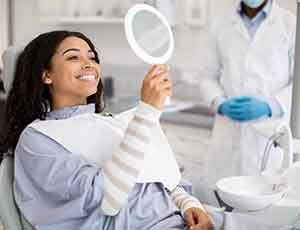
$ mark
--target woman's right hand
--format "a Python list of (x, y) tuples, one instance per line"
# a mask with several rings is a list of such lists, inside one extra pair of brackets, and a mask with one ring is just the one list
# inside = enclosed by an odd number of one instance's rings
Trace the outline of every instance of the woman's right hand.
[(170, 79), (169, 73), (169, 69), (167, 65), (154, 65), (150, 70), (145, 77), (143, 81), (141, 92), (141, 100), (145, 103), (149, 104), (157, 109), (162, 110), (165, 103), (165, 100), (167, 96), (171, 96), (172, 94), (172, 83)]

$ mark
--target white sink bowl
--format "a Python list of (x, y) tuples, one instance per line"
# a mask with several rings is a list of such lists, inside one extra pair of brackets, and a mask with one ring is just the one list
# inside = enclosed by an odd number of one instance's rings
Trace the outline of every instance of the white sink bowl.
[(265, 176), (244, 176), (240, 177), (234, 177), (226, 178), (222, 179), (217, 182), (217, 187), (218, 193), (222, 200), (227, 204), (239, 211), (245, 212), (252, 211), (257, 211), (266, 208), (282, 199), (285, 194), (287, 190), (287, 184), (283, 183), (282, 182), (279, 177)]

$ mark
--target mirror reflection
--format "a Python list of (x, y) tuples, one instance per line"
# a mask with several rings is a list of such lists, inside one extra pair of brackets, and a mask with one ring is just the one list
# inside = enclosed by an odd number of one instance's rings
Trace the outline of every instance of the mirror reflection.
[(135, 16), (132, 23), (132, 28), (134, 36), (137, 42), (141, 49), (142, 49), (146, 52), (151, 56), (156, 57), (161, 57), (166, 53), (169, 48), (170, 44), (170, 39), (168, 29), (166, 25), (164, 25), (162, 21), (154, 14), (148, 11), (139, 11)]

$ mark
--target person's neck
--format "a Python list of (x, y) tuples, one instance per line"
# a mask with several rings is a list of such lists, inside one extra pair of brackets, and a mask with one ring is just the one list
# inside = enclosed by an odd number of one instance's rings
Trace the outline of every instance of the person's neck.
[(251, 8), (247, 6), (244, 2), (240, 3), (243, 5), (241, 5), (243, 13), (248, 17), (251, 19), (255, 17), (265, 6), (267, 4), (268, 0), (265, 0), (263, 4), (257, 8)]
[(52, 106), (52, 110), (56, 110), (68, 107), (70, 107), (82, 105), (86, 105), (87, 103), (86, 99), (79, 99), (69, 100), (63, 99), (65, 100), (58, 99), (54, 97), (53, 96)]

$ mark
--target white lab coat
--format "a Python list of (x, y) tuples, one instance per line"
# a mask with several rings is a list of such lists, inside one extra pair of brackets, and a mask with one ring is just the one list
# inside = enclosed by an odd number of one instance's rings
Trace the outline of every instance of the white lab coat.
[[(288, 122), (291, 102), (291, 83), (293, 71), (293, 64), (288, 57), (293, 55), (293, 51), (295, 36), (296, 24), (296, 18), (292, 14), (278, 6), (275, 0), (273, 0), (271, 12), (259, 27), (253, 39), (250, 36), (240, 16), (237, 12), (237, 6), (226, 17), (222, 17), (220, 21), (213, 26), (212, 37), (216, 52), (215, 54), (217, 65), (210, 69), (207, 75), (201, 79), (200, 88), (202, 94), (208, 105), (212, 105), (213, 102), (217, 97), (254, 96), (281, 106), (283, 116), (275, 118), (264, 118), (267, 119), (281, 119)], [(258, 131), (255, 126), (257, 122), (265, 122), (260, 120), (255, 122), (241, 123), (234, 122), (226, 117), (217, 114), (213, 132), (212, 145), (206, 160), (206, 174), (204, 177), (208, 186), (212, 188), (217, 180), (223, 177), (245, 175), (255, 175), (259, 174), (263, 154), (267, 139)], [(273, 158), (270, 160), (276, 169), (281, 163), (282, 155), (277, 151), (271, 154)], [(204, 200), (210, 203), (215, 203), (205, 196)]]

